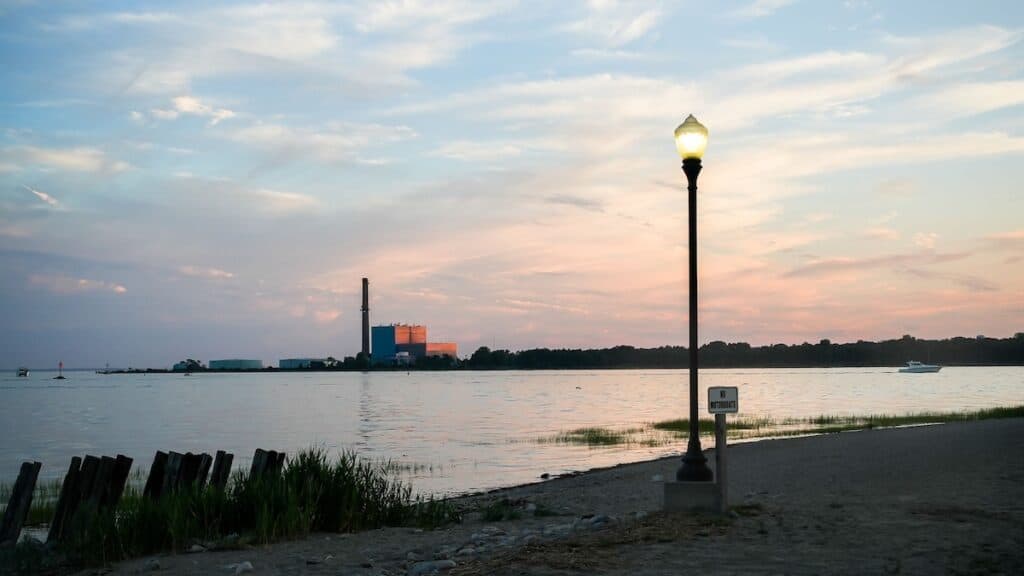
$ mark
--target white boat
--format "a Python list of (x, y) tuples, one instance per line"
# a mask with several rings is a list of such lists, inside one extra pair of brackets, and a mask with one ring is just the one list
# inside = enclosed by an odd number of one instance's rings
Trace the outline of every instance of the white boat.
[(902, 373), (929, 373), (938, 372), (941, 370), (941, 366), (936, 365), (924, 364), (918, 361), (908, 361), (906, 365), (898, 370)]
[(24, 367), (20, 367), (17, 371), (17, 376), (20, 377), (27, 377), (29, 373), (29, 369)]

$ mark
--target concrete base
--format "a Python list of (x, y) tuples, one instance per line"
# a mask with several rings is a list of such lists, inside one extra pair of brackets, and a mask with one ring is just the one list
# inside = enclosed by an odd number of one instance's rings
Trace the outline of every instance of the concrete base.
[(721, 498), (719, 488), (716, 482), (684, 482), (673, 481), (664, 483), (664, 511), (669, 512), (711, 512), (718, 513), (721, 509)]

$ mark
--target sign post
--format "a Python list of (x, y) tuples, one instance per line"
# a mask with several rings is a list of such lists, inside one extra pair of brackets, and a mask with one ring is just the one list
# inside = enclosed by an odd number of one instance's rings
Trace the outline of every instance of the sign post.
[(716, 439), (715, 450), (719, 512), (725, 514), (728, 510), (727, 485), (727, 467), (726, 460), (727, 442), (726, 438), (727, 434), (726, 413), (738, 413), (738, 387), (709, 387), (708, 392), (708, 412), (715, 415), (715, 435)]

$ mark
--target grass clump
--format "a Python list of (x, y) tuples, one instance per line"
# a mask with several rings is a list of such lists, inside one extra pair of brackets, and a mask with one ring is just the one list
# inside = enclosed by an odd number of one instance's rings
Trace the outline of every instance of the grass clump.
[(553, 441), (559, 443), (594, 445), (615, 445), (628, 443), (630, 433), (627, 431), (617, 431), (606, 428), (598, 427), (584, 427), (561, 433), (555, 437)]
[[(757, 430), (770, 427), (775, 425), (775, 421), (767, 417), (761, 417), (757, 418), (733, 418), (728, 421), (728, 430)], [(657, 422), (652, 425), (654, 429), (684, 434), (689, 434), (690, 419), (681, 418)], [(698, 419), (698, 429), (700, 434), (714, 434), (715, 430), (715, 421), (712, 419)]]
[(311, 532), (352, 532), (386, 526), (412, 526), (432, 528), (461, 520), (449, 501), (414, 497), (410, 486), (389, 474), (380, 464), (362, 460), (352, 453), (344, 453), (334, 460), (329, 459), (324, 450), (310, 449), (297, 454), (278, 476), (250, 477), (242, 471), (235, 472), (224, 491), (207, 485), (202, 488), (188, 487), (171, 492), (156, 501), (143, 497), (137, 488), (129, 487), (116, 509), (103, 511), (87, 510), (75, 514), (73, 537), (63, 545), (68, 558), (76, 565), (95, 566), (124, 558), (166, 551), (181, 551), (196, 543), (215, 548), (227, 540), (237, 543), (239, 539), (260, 544), (307, 535)]
[[(769, 417), (731, 417), (728, 423), (728, 437), (735, 439), (745, 439), (835, 433), (866, 429), (1004, 418), (1024, 417), (1024, 406), (1013, 406), (962, 412), (924, 412), (899, 415), (874, 414), (870, 415), (821, 415), (803, 418), (790, 417), (779, 420)], [(575, 429), (552, 436), (535, 439), (539, 443), (554, 443), (596, 446), (635, 445), (647, 447), (666, 446), (688, 435), (690, 422), (686, 417), (656, 422), (645, 427), (616, 430), (600, 427), (588, 427)], [(714, 434), (714, 419), (699, 419), (698, 428), (701, 435), (710, 436)]]
[(481, 511), (481, 519), (486, 522), (495, 522), (511, 520), (516, 520), (521, 517), (521, 513), (513, 504), (509, 499), (503, 499), (494, 502), (484, 507)]

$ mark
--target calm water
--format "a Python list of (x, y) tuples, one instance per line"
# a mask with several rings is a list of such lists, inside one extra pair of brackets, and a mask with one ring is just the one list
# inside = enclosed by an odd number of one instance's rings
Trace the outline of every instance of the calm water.
[[(552, 474), (644, 459), (681, 450), (683, 446), (656, 447), (628, 446), (593, 448), (533, 441), (584, 425), (624, 428), (687, 415), (687, 374), (685, 370), (375, 373), (136, 375), (99, 375), (89, 372), (68, 372), (68, 381), (52, 381), (53, 373), (33, 371), (29, 378), (16, 378), (12, 372), (0, 377), (0, 481), (12, 482), (23, 459), (43, 462), (42, 477), (62, 476), (72, 455), (124, 453), (146, 468), (155, 450), (235, 453), (236, 464), (245, 465), (256, 447), (288, 451), (319, 444), (331, 450), (355, 449), (362, 455), (415, 465), (409, 475), (418, 492), (455, 493), (529, 482), (546, 472)], [(741, 415), (783, 418), (830, 414), (903, 413), (930, 410), (959, 410), (1024, 404), (1024, 367), (951, 368), (936, 374), (899, 374), (893, 369), (763, 369), (702, 371), (702, 386), (739, 386)], [(702, 414), (706, 390), (700, 392)]]

